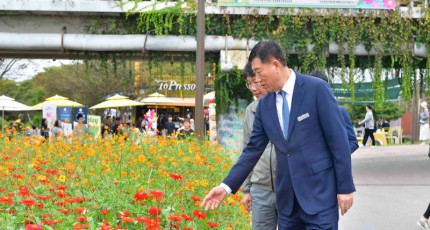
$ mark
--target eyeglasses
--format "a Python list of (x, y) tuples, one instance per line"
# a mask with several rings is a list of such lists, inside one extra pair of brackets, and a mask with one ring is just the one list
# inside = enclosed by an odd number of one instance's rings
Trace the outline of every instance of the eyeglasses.
[(247, 81), (246, 86), (249, 90), (250, 89), (254, 87), (256, 88), (256, 87), (260, 86), (260, 82), (254, 82), (248, 83)]

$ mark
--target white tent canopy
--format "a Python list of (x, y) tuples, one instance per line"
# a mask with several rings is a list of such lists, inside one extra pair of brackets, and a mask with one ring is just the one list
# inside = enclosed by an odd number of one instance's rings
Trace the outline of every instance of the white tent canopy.
[(14, 99), (4, 95), (0, 96), (0, 110), (7, 111), (29, 111), (36, 110), (36, 109), (16, 101), (15, 100), (15, 99)]

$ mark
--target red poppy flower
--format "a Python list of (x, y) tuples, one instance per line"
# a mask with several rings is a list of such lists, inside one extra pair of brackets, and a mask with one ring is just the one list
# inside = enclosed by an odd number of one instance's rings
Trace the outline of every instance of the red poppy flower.
[(75, 211), (82, 214), (86, 211), (86, 208), (84, 207), (77, 207), (79, 208), (75, 208)]
[(26, 230), (43, 230), (43, 227), (41, 225), (37, 224), (29, 224), (27, 225), (26, 226)]
[(14, 202), (12, 198), (8, 197), (0, 197), (0, 203), (4, 203), (10, 205), (10, 206), (13, 205)]
[(76, 219), (77, 221), (82, 222), (86, 222), (87, 220), (87, 216), (77, 216)]
[(46, 172), (48, 174), (55, 175), (59, 172), (57, 170), (53, 169), (47, 169)]
[(88, 229), (89, 227), (89, 225), (87, 224), (77, 224), (73, 226), (73, 230), (79, 230)]
[(139, 217), (136, 218), (136, 220), (140, 223), (148, 223), (152, 220), (150, 218), (144, 217), (139, 216)]
[(40, 203), (36, 203), (35, 206), (38, 207), (41, 211), (44, 207), (44, 204)]
[(28, 187), (23, 186), (19, 186), (19, 190), (18, 194), (21, 196), (30, 196), (30, 193)]
[(160, 215), (161, 213), (161, 209), (157, 207), (150, 207), (150, 209), (148, 211), (149, 215), (154, 216)]
[(182, 230), (193, 230), (193, 228), (191, 227), (186, 227)]
[(170, 215), (168, 218), (169, 220), (179, 222), (182, 220), (182, 217), (178, 215)]
[(42, 220), (42, 222), (43, 224), (51, 226), (52, 225), (58, 224), (62, 222), (62, 220)]
[(72, 210), (64, 209), (59, 209), (58, 211), (64, 214), (68, 214), (72, 213)]
[(164, 192), (163, 191), (155, 190), (151, 190), (150, 193), (151, 197), (156, 200), (158, 199), (162, 199), (164, 194)]
[(51, 196), (47, 195), (40, 195), (39, 194), (38, 199), (44, 201), (42, 200), (47, 200), (51, 198)]
[(101, 209), (101, 214), (104, 215), (106, 215), (110, 213), (110, 211), (105, 209), (103, 209), (102, 211)]
[(132, 223), (136, 221), (136, 219), (134, 218), (128, 217), (124, 217), (120, 219), (122, 220), (120, 221), (127, 223)]
[(213, 222), (207, 222), (207, 224), (210, 228), (214, 228), (219, 226), (217, 223)]
[(197, 217), (199, 219), (205, 219), (206, 217), (206, 216), (205, 212), (199, 210), (195, 210), (193, 213), (193, 216)]
[(148, 199), (148, 194), (147, 194), (143, 192), (136, 192), (134, 196), (135, 200), (140, 201), (142, 201)]
[(20, 202), (26, 206), (32, 206), (37, 202), (33, 199), (24, 199)]
[(187, 214), (182, 214), (182, 217), (187, 221), (192, 221), (193, 220), (192, 216), (186, 215)]
[(12, 176), (13, 178), (18, 179), (22, 178), (24, 177), (20, 174), (12, 174)]
[(173, 173), (169, 174), (170, 177), (175, 180), (181, 180), (183, 178), (180, 174), (176, 174)]
[(196, 202), (202, 201), (201, 200), (199, 197), (195, 196), (191, 196), (191, 199)]
[(124, 211), (120, 211), (118, 215), (119, 218), (125, 217), (129, 217), (131, 215), (129, 211), (127, 210), (122, 210)]

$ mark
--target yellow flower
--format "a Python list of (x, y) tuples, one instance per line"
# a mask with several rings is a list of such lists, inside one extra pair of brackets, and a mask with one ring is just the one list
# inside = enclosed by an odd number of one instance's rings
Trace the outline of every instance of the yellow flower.
[(143, 154), (140, 154), (138, 157), (138, 161), (141, 163), (145, 162), (146, 158)]
[(66, 180), (66, 176), (62, 175), (59, 176), (59, 181), (64, 183)]

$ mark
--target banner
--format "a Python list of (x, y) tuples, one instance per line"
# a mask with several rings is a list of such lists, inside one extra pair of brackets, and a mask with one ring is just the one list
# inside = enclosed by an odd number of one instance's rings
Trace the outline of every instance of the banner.
[(58, 117), (62, 124), (61, 125), (63, 129), (65, 135), (67, 136), (71, 135), (73, 131), (72, 128), (72, 120), (73, 122), (72, 115), (72, 108), (70, 107), (58, 107)]
[(218, 6), (234, 6), (257, 7), (281, 7), (304, 8), (335, 8), (358, 9), (394, 9), (396, 5), (396, 0), (335, 0), (337, 1), (329, 0), (218, 0)]
[(87, 124), (87, 113), (88, 111), (86, 107), (75, 107), (77, 108), (73, 108), (73, 118), (74, 124), (75, 126), (78, 122), (77, 116), (80, 114), (84, 115), (83, 116), (84, 122), (84, 124)]
[(210, 105), (209, 103), (209, 130), (210, 135), (209, 137), (211, 142), (216, 142), (217, 140), (217, 134), (216, 117), (216, 105), (215, 103), (211, 103)]
[(101, 132), (101, 116), (89, 115), (88, 114), (87, 125), (89, 129), (90, 134), (93, 135), (94, 138), (98, 138), (100, 136)]
[(57, 119), (57, 108), (55, 104), (45, 104), (42, 110), (42, 116), (48, 120), (48, 128), (51, 129), (53, 128), (54, 123)]

